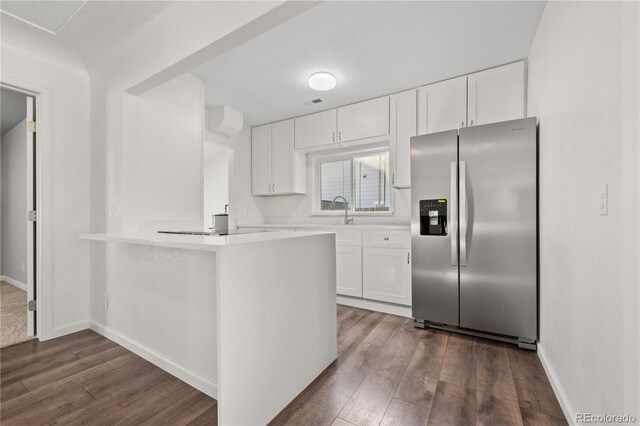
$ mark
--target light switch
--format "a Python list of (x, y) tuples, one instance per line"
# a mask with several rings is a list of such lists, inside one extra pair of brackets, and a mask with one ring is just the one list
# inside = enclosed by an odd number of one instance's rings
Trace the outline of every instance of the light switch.
[(599, 208), (599, 215), (608, 215), (608, 185), (609, 184), (605, 183), (601, 185), (599, 192), (599, 198), (598, 202)]

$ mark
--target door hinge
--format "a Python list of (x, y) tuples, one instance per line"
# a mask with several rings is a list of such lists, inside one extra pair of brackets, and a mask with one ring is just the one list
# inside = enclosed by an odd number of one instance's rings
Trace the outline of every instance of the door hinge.
[(36, 122), (34, 121), (28, 121), (27, 127), (29, 132), (35, 133), (36, 131)]
[(28, 302), (28, 311), (32, 311), (35, 312), (36, 310), (36, 300), (31, 300), (29, 301)]
[(29, 211), (28, 212), (28, 221), (35, 222), (37, 221), (37, 212), (33, 210)]

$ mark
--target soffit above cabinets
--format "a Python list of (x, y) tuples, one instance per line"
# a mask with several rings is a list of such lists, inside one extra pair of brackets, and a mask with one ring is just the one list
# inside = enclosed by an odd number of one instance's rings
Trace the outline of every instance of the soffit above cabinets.
[[(246, 124), (256, 125), (304, 115), (386, 95), (527, 58), (545, 3), (536, 1), (471, 1), (467, 2), (431, 1), (418, 2), (408, 1), (348, 1), (344, 2), (325, 2), (195, 69), (193, 73), (203, 79), (205, 86), (205, 102), (208, 107), (227, 105), (244, 113)], [(337, 86), (332, 90), (321, 92), (313, 91), (307, 84), (308, 77), (316, 71), (328, 71), (337, 78)], [(324, 101), (316, 105), (308, 101), (319, 97)]]
[(87, 2), (86, 0), (78, 1), (69, 0), (61, 1), (33, 1), (3, 0), (0, 4), (0, 11), (4, 13), (49, 33), (55, 34), (63, 28)]

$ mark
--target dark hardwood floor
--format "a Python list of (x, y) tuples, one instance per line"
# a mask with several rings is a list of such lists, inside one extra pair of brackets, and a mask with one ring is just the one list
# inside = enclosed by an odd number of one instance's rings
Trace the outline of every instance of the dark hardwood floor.
[[(414, 329), (409, 319), (338, 305), (338, 359), (273, 420), (272, 424), (311, 425), (459, 425), (466, 424), (489, 425), (545, 425), (566, 423), (537, 355), (505, 344), (433, 330)], [(155, 424), (178, 425), (217, 424), (217, 402), (107, 339), (91, 331), (87, 330), (43, 343), (34, 341), (3, 349), (0, 353), (0, 420), (3, 425)]]

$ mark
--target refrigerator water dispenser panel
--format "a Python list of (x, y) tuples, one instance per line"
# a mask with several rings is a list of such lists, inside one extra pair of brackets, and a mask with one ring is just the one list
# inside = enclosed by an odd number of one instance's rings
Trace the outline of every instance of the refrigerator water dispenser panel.
[(442, 236), (446, 236), (448, 232), (447, 225), (447, 199), (431, 199), (429, 200), (420, 200), (419, 204), (420, 210), (420, 235)]

